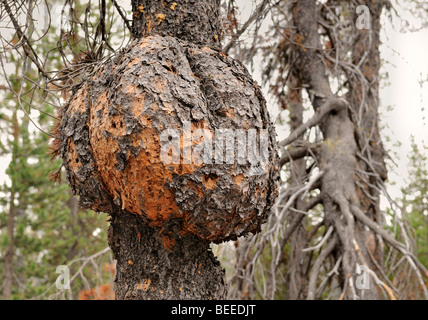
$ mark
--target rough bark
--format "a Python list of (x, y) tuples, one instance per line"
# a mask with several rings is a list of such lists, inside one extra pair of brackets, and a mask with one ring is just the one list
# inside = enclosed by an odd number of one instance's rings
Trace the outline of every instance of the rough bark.
[(209, 241), (202, 241), (193, 235), (189, 235), (179, 238), (170, 249), (166, 249), (163, 235), (156, 229), (149, 226), (140, 217), (121, 212), (117, 212), (111, 216), (111, 225), (109, 229), (109, 244), (117, 261), (116, 298), (120, 300), (148, 300), (177, 299), (183, 300), (194, 299), (216, 300), (225, 298), (226, 290), (223, 270), (211, 251), (209, 247)]
[[(80, 204), (85, 208), (109, 213), (112, 217), (109, 242), (117, 260), (116, 295), (117, 299), (140, 299), (223, 298), (225, 293), (222, 269), (208, 250), (209, 242), (221, 242), (259, 231), (262, 223), (266, 220), (277, 194), (278, 164), (275, 133), (260, 89), (243, 65), (213, 48), (212, 31), (218, 28), (218, 1), (186, 1), (176, 4), (165, 1), (134, 1), (134, 30), (138, 39), (108, 62), (93, 78), (87, 79), (62, 109), (59, 131), (60, 150), (69, 183), (74, 193), (80, 195)], [(191, 280), (197, 261), (206, 277)], [(189, 19), (194, 19), (198, 24), (208, 21), (211, 27), (205, 26), (195, 33)], [(138, 289), (151, 282), (154, 292)], [(249, 134), (250, 130), (258, 136), (250, 145)], [(179, 278), (170, 281), (166, 279), (168, 272)], [(176, 143), (165, 153), (164, 147)], [(233, 139), (232, 145), (226, 142), (227, 137)], [(244, 140), (238, 138), (239, 133), (244, 133)], [(232, 161), (226, 161), (228, 155), (232, 154)]]
[(134, 37), (139, 38), (151, 35), (171, 36), (179, 39), (199, 45), (206, 45), (219, 48), (220, 44), (220, 22), (219, 18), (220, 0), (186, 0), (182, 1), (166, 0), (133, 0), (132, 7), (134, 13), (133, 26), (132, 25)]
[[(260, 89), (254, 84), (243, 66), (215, 51), (206, 47), (201, 49), (168, 37), (152, 36), (141, 40), (111, 61), (96, 78), (89, 80), (74, 96), (62, 112), (61, 138), (64, 161), (70, 186), (80, 197), (81, 206), (99, 211), (114, 212), (118, 208), (141, 216), (154, 226), (165, 228), (170, 222), (172, 227), (178, 223), (183, 232), (196, 234), (201, 238), (216, 242), (235, 239), (241, 235), (258, 231), (262, 222), (266, 219), (276, 194), (275, 178), (278, 158), (275, 152), (275, 137)], [(258, 163), (238, 163), (240, 151), (248, 149), (235, 142), (233, 163), (226, 164), (224, 153), (222, 163), (216, 163), (214, 151), (211, 164), (207, 162), (195, 163), (200, 160), (195, 150), (201, 141), (189, 141), (188, 152), (193, 154), (190, 163), (182, 153), (177, 162), (165, 163), (161, 157), (161, 146), (177, 133), (193, 135), (197, 129), (204, 129), (213, 134), (204, 141), (214, 149), (222, 145), (215, 140), (219, 135), (218, 129), (238, 130), (252, 128), (259, 131), (267, 129), (268, 160)], [(161, 140), (163, 133), (167, 133), (165, 142)], [(186, 142), (182, 136), (181, 146)], [(257, 140), (258, 148), (262, 141)]]

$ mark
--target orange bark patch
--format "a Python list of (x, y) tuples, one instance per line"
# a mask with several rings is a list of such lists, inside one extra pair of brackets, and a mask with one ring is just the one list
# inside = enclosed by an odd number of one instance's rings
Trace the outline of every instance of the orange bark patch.
[(140, 43), (140, 48), (142, 48), (146, 46), (147, 46), (152, 43), (149, 38), (143, 38), (143, 39)]
[(158, 76), (155, 80), (155, 88), (159, 91), (161, 92), (165, 90), (165, 80), (159, 77)]
[(209, 53), (209, 54), (213, 53), (213, 50), (211, 48), (204, 46), (206, 47), (203, 47), (199, 50), (197, 51), (204, 53)]
[(175, 243), (175, 241), (172, 237), (165, 235), (162, 236), (163, 242), (163, 246), (169, 250), (171, 250), (173, 247)]
[(147, 20), (146, 29), (148, 34), (151, 34), (153, 27), (153, 21), (150, 16)]
[(78, 171), (78, 170), (82, 165), (79, 160), (75, 145), (72, 139), (68, 138), (68, 143), (67, 141), (68, 147), (68, 163), (69, 165), (75, 173)]
[(195, 190), (198, 196), (198, 198), (202, 198), (203, 194), (203, 191), (192, 182), (190, 181), (188, 181), (187, 186)]
[(145, 280), (143, 281), (145, 282), (139, 282), (136, 287), (137, 290), (141, 290), (146, 291), (149, 289), (151, 283), (151, 279), (149, 278)]
[(237, 175), (233, 177), (233, 181), (235, 185), (240, 185), (245, 179), (244, 175), (242, 174), (238, 174), (240, 175)]
[(165, 186), (166, 182), (172, 180), (172, 175), (170, 171), (166, 169), (160, 160), (160, 144), (159, 139), (151, 127), (146, 127), (141, 135), (143, 148), (137, 157), (130, 155), (123, 173), (124, 179), (129, 182), (125, 185), (124, 184), (122, 197), (127, 201), (125, 208), (132, 212), (139, 214), (145, 213), (147, 217), (154, 221), (164, 221), (169, 218), (175, 216), (180, 216), (178, 208), (175, 202), (173, 191)]
[[(89, 133), (94, 157), (99, 173), (106, 188), (113, 199), (120, 200), (121, 208), (138, 215), (143, 215), (152, 220), (154, 226), (162, 226), (164, 221), (173, 218), (179, 218), (183, 215), (176, 204), (174, 191), (166, 185), (173, 180), (173, 172), (180, 175), (191, 174), (204, 164), (196, 165), (192, 162), (186, 164), (183, 154), (184, 148), (188, 148), (192, 155), (192, 148), (198, 143), (191, 140), (182, 139), (181, 160), (179, 164), (164, 165), (160, 159), (161, 151), (160, 133), (152, 126), (152, 119), (145, 115), (144, 92), (134, 98), (129, 110), (142, 126), (141, 132), (128, 134), (121, 107), (115, 115), (109, 115), (109, 104), (107, 100), (107, 93), (101, 93), (90, 110), (89, 125)], [(126, 136), (131, 145), (139, 149), (138, 154), (133, 153), (128, 148), (123, 171), (117, 168), (118, 162), (116, 155), (123, 154), (119, 141)], [(190, 134), (206, 126), (203, 122), (191, 123)], [(215, 187), (216, 180), (208, 179), (205, 186), (211, 189)], [(165, 83), (162, 79), (155, 84), (159, 90), (165, 90)], [(203, 191), (194, 186), (195, 191), (197, 191), (198, 197), (202, 197)], [(134, 91), (133, 85), (125, 87), (126, 91)]]
[(234, 108), (227, 108), (226, 113), (226, 114), (229, 118), (234, 119), (235, 115), (235, 113)]
[(86, 112), (85, 97), (87, 93), (87, 85), (85, 84), (76, 94), (72, 100), (70, 102), (69, 108), (71, 108), (71, 113), (78, 113), (76, 112), (84, 113)]
[[(160, 160), (160, 145), (159, 138), (151, 126), (151, 120), (141, 115), (137, 118), (146, 126), (139, 135), (134, 134), (129, 137), (133, 146), (143, 145), (139, 153), (135, 158), (128, 150), (125, 169), (121, 172), (116, 168), (117, 162), (115, 155), (121, 152), (118, 139), (126, 136), (126, 129), (124, 123), (123, 115), (116, 115), (112, 117), (108, 115), (108, 106), (105, 98), (107, 94), (102, 94), (97, 100), (95, 108), (91, 108), (90, 139), (93, 146), (97, 146), (94, 150), (94, 156), (101, 176), (107, 189), (113, 198), (119, 198), (123, 209), (139, 215), (144, 215), (156, 222), (161, 222), (172, 216), (179, 215), (179, 210), (175, 203), (173, 191), (163, 185), (172, 178), (172, 174), (165, 168)], [(134, 108), (131, 110), (134, 115), (138, 114), (144, 103), (144, 97), (140, 95), (141, 101), (133, 104)], [(104, 131), (113, 134), (106, 138)], [(97, 115), (98, 110), (102, 111), (99, 119)]]
[(217, 182), (219, 178), (218, 176), (209, 175), (202, 178), (202, 179), (206, 189), (210, 190), (214, 189), (217, 185)]
[(265, 197), (268, 190), (268, 188), (265, 188), (262, 193), (261, 196), (264, 197)]
[(103, 284), (101, 286), (87, 290), (82, 290), (80, 291), (78, 296), (78, 300), (115, 300), (115, 295), (113, 289), (112, 289), (110, 284)]
[(171, 114), (174, 112), (174, 108), (173, 107), (170, 103), (166, 102), (161, 106), (163, 106), (163, 110), (167, 111), (166, 112), (166, 113)]
[(136, 58), (134, 59), (128, 63), (127, 68), (129, 68), (134, 65), (137, 64), (141, 63), (141, 58)]
[(156, 15), (156, 19), (159, 26), (164, 20), (165, 20), (166, 16), (165, 14), (161, 13), (160, 13)]

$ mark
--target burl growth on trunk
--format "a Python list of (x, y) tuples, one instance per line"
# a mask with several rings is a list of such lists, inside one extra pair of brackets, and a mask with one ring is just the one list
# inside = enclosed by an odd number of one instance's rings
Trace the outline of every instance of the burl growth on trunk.
[[(212, 34), (208, 35), (210, 46), (190, 42), (188, 38), (151, 26), (127, 48), (108, 61), (96, 75), (86, 80), (60, 112), (59, 144), (68, 182), (83, 207), (110, 214), (112, 218), (109, 241), (117, 261), (116, 296), (121, 299), (225, 298), (223, 271), (207, 247), (210, 242), (218, 243), (259, 231), (262, 224), (268, 216), (277, 194), (278, 162), (275, 133), (261, 91), (242, 64), (223, 54), (212, 42), (218, 39)], [(192, 1), (185, 1), (178, 4), (160, 7), (162, 11), (144, 12), (144, 3), (139, 8), (141, 14), (146, 13), (146, 20), (153, 16), (155, 26), (169, 23), (168, 9), (173, 17), (182, 10)]]

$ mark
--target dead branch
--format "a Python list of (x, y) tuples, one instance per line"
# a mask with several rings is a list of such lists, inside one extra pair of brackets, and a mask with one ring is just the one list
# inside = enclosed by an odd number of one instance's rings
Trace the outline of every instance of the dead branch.
[(39, 61), (38, 56), (34, 49), (32, 48), (31, 44), (28, 39), (22, 31), (21, 28), (12, 12), (7, 0), (2, 0), (2, 4), (4, 5), (6, 11), (14, 26), (19, 38), (23, 41), (22, 46), (26, 54), (36, 66), (38, 69), (46, 79), (51, 80), (51, 78), (48, 73), (42, 66)]
[(314, 264), (309, 280), (308, 291), (307, 296), (307, 300), (313, 300), (315, 297), (316, 283), (322, 264), (329, 254), (333, 251), (335, 247), (337, 242), (337, 238), (334, 236), (328, 243), (324, 249), (321, 252)]
[(297, 128), (285, 139), (279, 143), (279, 146), (284, 147), (295, 141), (297, 139), (306, 131), (310, 128), (320, 123), (328, 113), (335, 111), (338, 112), (348, 106), (348, 102), (342, 98), (329, 98), (323, 103), (319, 109), (315, 111), (315, 115), (308, 121)]
[(260, 17), (264, 15), (264, 12), (270, 0), (263, 0), (259, 5), (254, 11), (250, 17), (237, 32), (233, 35), (231, 40), (228, 43), (228, 44), (223, 47), (222, 51), (226, 54), (228, 54), (229, 50), (234, 46), (239, 38), (249, 27), (255, 20), (260, 19)]

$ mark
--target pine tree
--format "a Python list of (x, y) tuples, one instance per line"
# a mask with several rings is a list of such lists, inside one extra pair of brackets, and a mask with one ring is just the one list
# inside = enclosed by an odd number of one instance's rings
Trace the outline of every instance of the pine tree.
[(428, 155), (428, 148), (424, 145), (420, 148), (416, 143), (414, 137), (412, 137), (412, 150), (409, 156), (409, 183), (401, 189), (402, 195), (401, 202), (411, 226), (415, 233), (414, 237), (416, 240), (416, 251), (419, 258), (424, 265), (428, 267)]
[[(107, 247), (105, 232), (106, 228), (106, 217), (90, 211), (82, 211), (65, 183), (55, 184), (50, 178), (49, 173), (60, 168), (60, 160), (51, 161), (50, 150), (51, 135), (48, 134), (53, 123), (54, 108), (58, 98), (47, 91), (43, 84), (34, 87), (39, 78), (34, 66), (21, 48), (16, 54), (7, 51), (1, 59), (10, 71), (4, 81), (4, 89), (0, 105), (0, 155), (9, 161), (5, 178), (0, 187), (1, 200), (0, 205), (0, 279), (2, 286), (1, 296), (6, 299), (48, 298), (51, 293), (56, 293), (55, 280), (59, 275), (55, 269), (60, 265), (67, 265), (74, 259), (88, 256)], [(86, 287), (100, 285), (108, 278), (109, 272), (103, 269), (103, 263), (111, 261), (106, 257), (98, 268), (94, 263), (81, 272), (88, 278), (79, 277), (72, 284), (72, 297), (77, 298), (80, 290)], [(57, 54), (48, 55), (52, 41), (58, 41), (59, 36), (53, 26), (50, 34), (38, 42), (32, 42), (32, 49), (40, 54), (48, 57), (46, 63), (48, 70), (62, 65), (61, 56)], [(28, 37), (36, 37), (44, 30), (29, 28)], [(79, 269), (79, 264), (75, 263), (70, 266), (71, 276)], [(18, 35), (13, 38), (12, 43), (16, 43)]]

